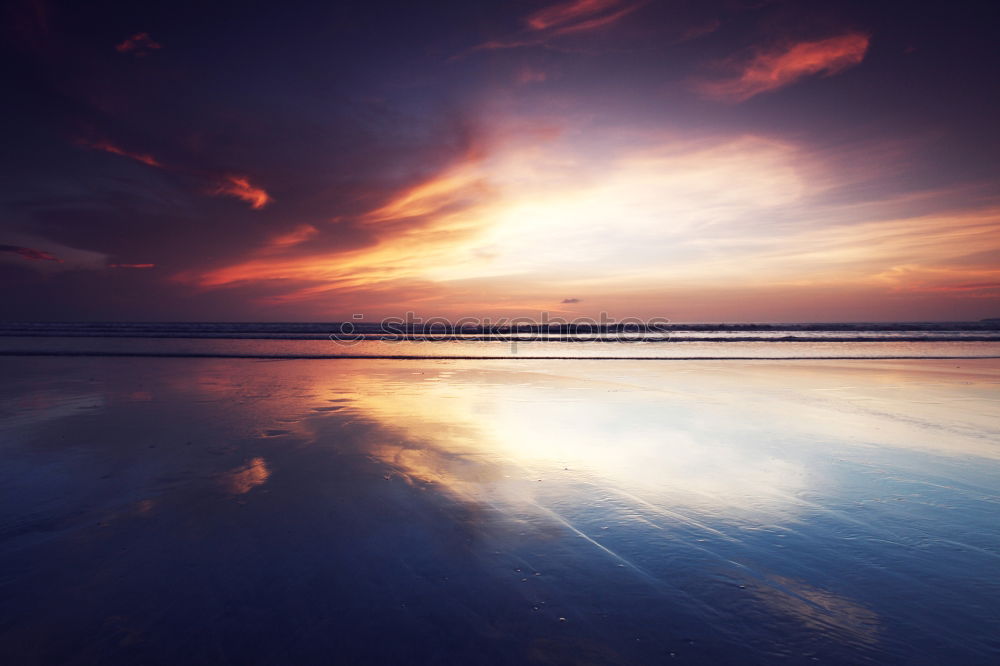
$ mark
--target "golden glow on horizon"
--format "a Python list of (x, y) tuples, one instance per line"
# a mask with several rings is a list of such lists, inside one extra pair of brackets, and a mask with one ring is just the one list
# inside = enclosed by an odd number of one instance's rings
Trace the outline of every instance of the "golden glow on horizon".
[[(273, 238), (248, 260), (179, 279), (210, 287), (267, 281), (288, 284), (272, 301), (291, 302), (360, 294), (370, 302), (448, 303), (455, 314), (538, 305), (549, 310), (565, 296), (585, 297), (597, 291), (621, 303), (666, 288), (699, 292), (797, 287), (864, 289), (885, 293), (961, 293), (964, 297), (995, 294), (1000, 274), (981, 253), (1000, 250), (1000, 209), (962, 210), (921, 217), (890, 216), (908, 201), (879, 200), (860, 204), (825, 200), (830, 193), (865, 180), (878, 165), (841, 171), (798, 145), (754, 136), (699, 141), (650, 136), (610, 155), (585, 143), (558, 137), (529, 144), (508, 140), (464, 159), (432, 178), (404, 190), (378, 208), (349, 222), (373, 235), (371, 245), (345, 250), (310, 251), (310, 241), (322, 233), (322, 226), (306, 224)], [(539, 298), (539, 284), (555, 293)]]

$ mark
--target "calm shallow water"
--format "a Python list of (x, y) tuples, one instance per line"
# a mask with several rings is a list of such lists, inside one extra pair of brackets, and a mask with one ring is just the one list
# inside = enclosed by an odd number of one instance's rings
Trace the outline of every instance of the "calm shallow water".
[(7, 358), (0, 364), (0, 662), (13, 664), (538, 663), (913, 663), (988, 664), (1000, 660), (1000, 360), (761, 361), (351, 360), (271, 360), (172, 358)]

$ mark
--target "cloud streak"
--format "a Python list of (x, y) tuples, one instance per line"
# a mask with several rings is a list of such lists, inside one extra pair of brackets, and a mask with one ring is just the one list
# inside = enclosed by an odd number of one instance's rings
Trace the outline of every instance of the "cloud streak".
[(63, 261), (51, 253), (27, 247), (12, 245), (0, 245), (0, 252), (14, 254), (33, 261), (50, 261), (63, 263)]
[(108, 255), (59, 243), (46, 238), (6, 232), (3, 239), (6, 243), (0, 244), (0, 262), (8, 264), (17, 264), (44, 274), (49, 274), (82, 270), (91, 271), (99, 271), (108, 268)]
[[(273, 201), (271, 195), (263, 188), (251, 183), (248, 177), (243, 175), (230, 174), (215, 179), (217, 183), (208, 190), (208, 194), (231, 196), (242, 200), (248, 203), (252, 209), (257, 210), (262, 209)], [(77, 139), (76, 144), (89, 149), (101, 151), (127, 158), (151, 167), (162, 169), (169, 168), (151, 154), (129, 151), (107, 140), (91, 141), (84, 139)], [(203, 174), (189, 174), (195, 175), (199, 178), (212, 178)], [(169, 170), (182, 172), (186, 170), (173, 167)]]
[(528, 29), (534, 31), (550, 31), (554, 35), (559, 35), (594, 30), (611, 24), (638, 9), (644, 2), (627, 3), (622, 0), (572, 0), (572, 1), (550, 6), (530, 14), (525, 20)]
[(140, 153), (128, 151), (109, 141), (103, 140), (93, 142), (82, 139), (77, 141), (77, 144), (90, 149), (104, 151), (115, 155), (122, 156), (152, 167), (162, 168), (163, 165), (152, 155), (145, 153)]
[(858, 31), (816, 41), (804, 41), (759, 51), (749, 58), (735, 58), (722, 63), (722, 67), (736, 72), (735, 76), (713, 80), (702, 80), (695, 83), (696, 90), (705, 98), (732, 103), (743, 102), (757, 95), (777, 90), (793, 84), (806, 77), (816, 75), (831, 76), (861, 63), (866, 55), (871, 37)]
[[(10, 244), (0, 244), (0, 254), (14, 255), (33, 262), (47, 262), (38, 268), (45, 266), (55, 271), (84, 269), (88, 270), (115, 269), (150, 269), (156, 266), (152, 263), (106, 263), (106, 256), (99, 253), (62, 246), (58, 246), (58, 253), (50, 252), (27, 246)], [(49, 263), (62, 265), (56, 266), (48, 265)]]
[(517, 48), (539, 46), (551, 48), (550, 41), (555, 38), (567, 35), (594, 31), (611, 25), (645, 5), (648, 1), (627, 2), (623, 0), (571, 0), (571, 1), (549, 6), (532, 13), (524, 19), (525, 27), (518, 36), (505, 39), (492, 40), (473, 47), (470, 51), (513, 49)]
[(320, 232), (317, 228), (310, 224), (303, 224), (288, 232), (277, 236), (271, 239), (266, 249), (272, 251), (281, 251), (301, 244), (316, 236)]
[(549, 6), (530, 14), (524, 21), (531, 30), (545, 30), (562, 26), (594, 15), (623, 4), (621, 0), (571, 0), (571, 1)]
[(636, 10), (645, 3), (636, 3), (609, 14), (570, 24), (554, 30), (552, 34), (555, 36), (577, 33), (593, 31), (615, 23)]
[(211, 192), (215, 194), (232, 196), (249, 203), (252, 209), (258, 210), (263, 208), (274, 200), (264, 189), (251, 184), (247, 176), (229, 175)]

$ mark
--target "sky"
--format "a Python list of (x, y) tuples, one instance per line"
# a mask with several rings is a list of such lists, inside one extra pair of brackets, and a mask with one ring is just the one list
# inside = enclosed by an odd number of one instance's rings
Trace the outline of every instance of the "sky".
[(5, 84), (0, 191), (0, 318), (5, 320), (330, 321), (405, 315), (452, 317), (657, 317), (677, 321), (830, 321), (971, 320), (1000, 316), (1000, 61), (989, 3), (846, 2), (799, 0), (538, 0), (407, 2), (62, 2), (11, 0), (1, 10)]

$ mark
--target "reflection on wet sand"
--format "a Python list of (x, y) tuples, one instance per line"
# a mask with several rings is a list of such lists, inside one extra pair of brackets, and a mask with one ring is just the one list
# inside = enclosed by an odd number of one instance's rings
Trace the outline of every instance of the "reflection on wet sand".
[(270, 476), (270, 472), (263, 457), (256, 457), (237, 468), (224, 474), (221, 479), (223, 486), (231, 493), (235, 495), (245, 494), (254, 488), (264, 484)]
[[(464, 370), (365, 373), (362, 391), (344, 390), (339, 372), (329, 386), (316, 386), (317, 393), (347, 395), (352, 415), (379, 424), (383, 430), (394, 433), (396, 442), (372, 442), (371, 453), (407, 477), (441, 484), (458, 495), (476, 494), (487, 479), (547, 477), (546, 482), (560, 479), (565, 471), (599, 480), (603, 488), (630, 496), (651, 492), (675, 505), (733, 511), (780, 505), (803, 506), (797, 493), (825, 480), (816, 478), (793, 456), (782, 456), (783, 444), (794, 438), (796, 447), (860, 446), (897, 447), (953, 457), (1000, 458), (998, 420), (994, 414), (997, 374), (980, 370), (946, 377), (947, 382), (893, 383), (896, 370), (844, 368), (838, 363), (806, 368), (791, 366), (710, 367), (677, 373), (675, 366), (649, 368), (647, 364), (633, 364), (641, 382), (619, 368), (609, 374), (597, 364), (571, 376), (557, 366), (558, 373)], [(933, 399), (961, 384), (966, 395), (948, 401), (947, 410), (934, 409)], [(859, 387), (844, 386), (845, 377), (858, 380), (863, 373)]]
[(786, 615), (796, 620), (809, 630), (833, 637), (843, 644), (850, 645), (871, 646), (877, 643), (879, 630), (879, 617), (869, 609), (853, 601), (824, 590), (815, 588), (803, 582), (779, 576), (770, 578), (769, 585), (751, 588), (750, 596), (764, 608), (777, 614)]
[[(346, 660), (363, 661), (373, 649), (389, 662), (417, 650), (441, 650), (438, 661), (470, 660), (491, 645), (493, 663), (651, 663), (673, 655), (695, 663), (768, 663), (778, 658), (920, 663), (944, 647), (958, 645), (971, 660), (989, 654), (1000, 619), (986, 613), (999, 545), (992, 523), (1000, 474), (1000, 421), (995, 412), (1000, 362), (983, 360), (962, 368), (955, 361), (758, 363), (323, 361), (152, 360), (138, 368), (123, 360), (50, 360), (46, 371), (7, 364), (25, 379), (0, 395), (0, 405), (17, 405), (0, 420), (8, 466), (0, 477), (14, 499), (0, 514), (11, 540), (0, 556), (16, 573), (7, 596), (24, 604), (12, 629), (45, 634), (31, 604), (64, 604), (66, 591), (53, 583), (71, 551), (80, 586), (104, 589), (86, 603), (95, 621), (128, 622), (140, 662), (172, 637), (160, 615), (196, 617), (231, 654), (266, 661), (338, 647)], [(128, 601), (133, 590), (160, 584), (137, 573), (118, 584), (116, 571), (149, 571), (149, 559), (169, 590), (170, 609)], [(65, 638), (53, 646), (89, 645), (87, 624), (68, 605)], [(256, 621), (281, 627), (235, 649), (229, 642)], [(0, 655), (35, 655), (9, 635), (0, 632)], [(246, 610), (226, 635), (226, 607)], [(95, 375), (94, 381), (52, 383), (51, 376)], [(94, 654), (114, 655), (116, 649), (93, 643)], [(187, 566), (206, 570), (197, 584)], [(468, 645), (440, 636), (468, 635)]]

